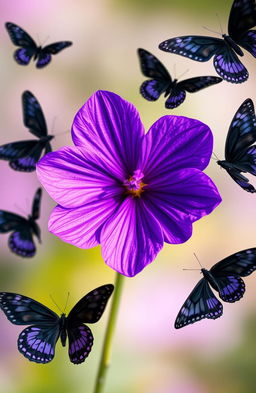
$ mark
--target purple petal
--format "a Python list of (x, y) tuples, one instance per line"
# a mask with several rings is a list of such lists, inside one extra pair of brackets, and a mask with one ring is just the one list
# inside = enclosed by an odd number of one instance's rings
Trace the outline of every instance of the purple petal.
[(110, 166), (118, 166), (123, 172), (125, 178), (135, 170), (137, 169), (137, 164), (141, 148), (141, 141), (144, 135), (144, 129), (137, 111), (134, 106), (117, 95), (113, 93), (105, 91), (98, 91), (92, 95), (76, 115), (72, 127), (72, 135), (74, 144), (78, 146), (83, 146), (87, 150), (93, 150), (105, 157), (106, 164)]
[(100, 238), (100, 242), (102, 246), (102, 256), (106, 263), (112, 268), (122, 274), (130, 277), (135, 275), (141, 271), (144, 267), (154, 260), (156, 256), (163, 246), (163, 236), (161, 228), (158, 222), (147, 207), (142, 198), (127, 198), (109, 220), (105, 224), (102, 229)]
[(106, 163), (102, 162), (100, 157), (94, 154), (86, 152), (83, 148), (75, 147), (66, 147), (48, 154), (41, 159), (37, 165), (37, 174), (40, 181), (50, 195), (56, 202), (64, 207), (69, 208), (79, 207), (90, 202), (98, 200), (102, 200), (109, 197), (119, 195), (123, 190), (120, 184), (111, 173), (111, 169), (107, 167)]
[(180, 243), (185, 241), (191, 236), (192, 232), (191, 223), (208, 214), (218, 206), (221, 200), (218, 190), (210, 178), (198, 169), (187, 169), (174, 172), (169, 175), (164, 176), (155, 181), (150, 184), (150, 189), (145, 196), (145, 201), (148, 207), (152, 212), (162, 227), (164, 232), (166, 242), (171, 243)]
[(140, 167), (144, 173), (147, 180), (153, 178), (157, 177), (162, 174), (175, 170), (185, 168), (193, 168), (204, 169), (208, 164), (211, 156), (213, 143), (213, 137), (211, 131), (207, 125), (197, 120), (179, 116), (164, 116), (154, 123), (145, 137), (143, 143), (143, 153), (141, 157), (141, 163)]
[(89, 248), (97, 246), (99, 243), (97, 233), (97, 231), (114, 212), (118, 208), (118, 203), (113, 199), (109, 199), (102, 201), (98, 201), (73, 209), (66, 209), (60, 206), (55, 207), (51, 214), (48, 226), (49, 231), (56, 235), (62, 240), (75, 246), (81, 248)]

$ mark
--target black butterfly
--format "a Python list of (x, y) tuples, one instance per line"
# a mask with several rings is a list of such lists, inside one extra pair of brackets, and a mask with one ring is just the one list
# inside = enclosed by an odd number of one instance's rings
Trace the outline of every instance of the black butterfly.
[(36, 65), (37, 68), (42, 68), (49, 64), (51, 60), (51, 55), (57, 54), (62, 50), (72, 45), (72, 42), (68, 41), (62, 41), (51, 44), (44, 47), (37, 46), (35, 42), (28, 33), (27, 33), (20, 27), (8, 21), (5, 25), (9, 35), (14, 45), (21, 47), (14, 52), (14, 58), (18, 64), (23, 65), (28, 65), (33, 56), (33, 61), (37, 60)]
[(114, 287), (111, 283), (99, 287), (93, 290), (83, 297), (73, 308), (67, 316), (63, 313), (60, 317), (54, 312), (42, 304), (28, 297), (13, 293), (0, 292), (0, 306), (11, 323), (18, 325), (30, 325), (21, 332), (18, 338), (18, 348), (21, 353), (31, 361), (38, 363), (49, 363), (54, 357), (56, 343), (59, 337), (63, 346), (65, 346), (67, 338), (69, 343), (69, 353), (70, 361), (75, 364), (80, 364), (86, 359), (90, 352), (93, 344), (93, 337), (91, 329), (83, 323), (95, 323), (101, 318), (109, 298), (113, 291)]
[(214, 84), (220, 83), (222, 79), (218, 77), (206, 76), (192, 78), (178, 82), (176, 78), (173, 81), (169, 73), (162, 63), (153, 55), (149, 52), (143, 49), (138, 49), (138, 53), (140, 62), (141, 70), (143, 74), (152, 79), (144, 81), (139, 89), (144, 98), (150, 101), (154, 101), (158, 99), (162, 93), (165, 93), (165, 97), (169, 96), (165, 103), (165, 107), (173, 109), (180, 105), (185, 99), (186, 95), (186, 91), (192, 93), (196, 92), (204, 88)]
[(228, 28), (228, 35), (222, 34), (223, 39), (205, 36), (183, 36), (170, 39), (163, 42), (158, 46), (161, 50), (181, 55), (197, 61), (203, 62), (207, 61), (214, 55), (214, 65), (217, 73), (227, 81), (233, 83), (241, 83), (247, 80), (249, 75), (247, 70), (236, 55), (243, 56), (243, 52), (240, 46), (247, 50), (256, 58), (256, 30), (248, 30), (256, 25), (256, 7), (255, 0), (234, 0), (229, 17)]
[(218, 160), (217, 164), (224, 168), (236, 183), (240, 185), (245, 190), (252, 193), (256, 192), (255, 188), (249, 183), (249, 180), (240, 172), (247, 172), (253, 175), (256, 175), (256, 145), (252, 145), (256, 140), (256, 119), (252, 100), (247, 98), (239, 108), (234, 117), (229, 128), (225, 146), (225, 160)]
[(0, 159), (8, 160), (12, 169), (25, 172), (33, 172), (36, 168), (36, 164), (39, 160), (44, 150), (44, 154), (52, 151), (51, 146), (49, 142), (55, 137), (47, 134), (47, 126), (40, 104), (30, 91), (26, 91), (22, 94), (23, 116), (24, 125), (30, 130), (28, 131), (40, 139), (36, 140), (28, 140), (10, 143), (0, 146)]
[(175, 328), (177, 329), (198, 321), (204, 318), (215, 319), (221, 316), (223, 312), (223, 307), (219, 300), (216, 298), (209, 285), (218, 292), (221, 299), (226, 302), (234, 302), (239, 300), (243, 297), (245, 290), (245, 284), (241, 277), (249, 276), (256, 268), (256, 248), (250, 248), (236, 253), (215, 264), (209, 271), (203, 268), (201, 270), (204, 277), (200, 280), (188, 297), (179, 312), (175, 322)]
[(5, 233), (12, 232), (9, 237), (8, 244), (10, 249), (16, 254), (23, 257), (32, 257), (35, 255), (36, 249), (33, 239), (33, 234), (37, 237), (39, 242), (41, 242), (40, 233), (40, 229), (36, 221), (39, 217), (40, 213), (40, 208), (42, 192), (40, 187), (36, 192), (34, 198), (32, 206), (32, 213), (26, 218), (11, 212), (0, 210), (0, 233)]

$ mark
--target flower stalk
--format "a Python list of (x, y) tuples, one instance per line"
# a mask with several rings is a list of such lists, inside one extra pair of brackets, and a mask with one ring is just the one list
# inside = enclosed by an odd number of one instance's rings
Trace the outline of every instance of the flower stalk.
[(101, 357), (97, 376), (94, 391), (94, 393), (102, 393), (104, 389), (106, 381), (106, 377), (108, 369), (110, 364), (112, 345), (118, 313), (119, 307), (122, 291), (124, 279), (124, 276), (116, 272), (115, 288), (112, 300), (110, 313), (107, 325)]

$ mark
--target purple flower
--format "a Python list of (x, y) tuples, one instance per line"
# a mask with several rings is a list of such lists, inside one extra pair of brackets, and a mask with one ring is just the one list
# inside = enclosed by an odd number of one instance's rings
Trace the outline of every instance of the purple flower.
[(76, 115), (72, 127), (73, 147), (66, 147), (48, 154), (41, 159), (37, 166), (38, 177), (49, 194), (58, 204), (52, 212), (49, 222), (49, 231), (63, 240), (80, 248), (91, 248), (101, 243), (103, 258), (108, 265), (120, 273), (129, 276), (134, 276), (153, 260), (162, 248), (164, 242), (176, 244), (185, 242), (192, 235), (192, 223), (210, 212), (222, 201), (216, 187), (210, 178), (201, 171), (208, 165), (212, 150), (213, 137), (209, 127), (197, 120), (178, 116), (164, 116), (154, 123), (146, 135), (138, 113), (134, 106), (117, 95), (106, 91), (99, 91), (92, 95)]

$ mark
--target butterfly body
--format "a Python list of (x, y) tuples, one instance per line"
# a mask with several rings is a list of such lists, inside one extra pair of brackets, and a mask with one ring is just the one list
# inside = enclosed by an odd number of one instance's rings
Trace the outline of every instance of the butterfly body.
[(26, 140), (10, 143), (0, 146), (0, 159), (7, 160), (11, 168), (18, 171), (27, 172), (33, 172), (36, 168), (36, 164), (39, 160), (42, 154), (46, 154), (52, 150), (50, 142), (55, 136), (48, 134), (47, 126), (41, 106), (33, 94), (26, 90), (22, 95), (23, 117), (24, 124), (28, 129), (30, 133), (37, 137), (37, 139)]
[(244, 190), (251, 193), (255, 193), (256, 189), (242, 173), (248, 173), (256, 176), (256, 144), (252, 144), (256, 142), (256, 120), (253, 103), (251, 99), (246, 99), (238, 109), (231, 122), (228, 132), (225, 145), (225, 160), (218, 160), (217, 163), (220, 167), (224, 168), (234, 181)]
[(0, 210), (0, 233), (6, 233), (11, 232), (8, 241), (8, 245), (11, 251), (20, 256), (25, 257), (32, 257), (36, 254), (36, 249), (33, 237), (34, 235), (38, 240), (41, 244), (41, 233), (40, 228), (36, 221), (39, 217), (42, 191), (40, 187), (36, 192), (34, 198), (32, 206), (32, 213), (26, 218), (14, 213), (3, 210)]
[(18, 349), (23, 355), (31, 361), (38, 363), (48, 363), (53, 359), (55, 351), (56, 344), (59, 338), (63, 347), (65, 347), (67, 340), (69, 345), (69, 357), (71, 362), (75, 364), (79, 364), (83, 362), (90, 353), (93, 343), (93, 336), (91, 330), (85, 323), (96, 323), (101, 317), (114, 288), (113, 284), (108, 284), (99, 287), (93, 290), (86, 295), (75, 305), (67, 316), (64, 312), (59, 316), (49, 308), (31, 298), (19, 294), (4, 292), (0, 292), (0, 307), (10, 322), (17, 325), (29, 325), (20, 334), (18, 338)]
[(40, 69), (44, 67), (50, 63), (52, 55), (59, 53), (62, 50), (72, 45), (72, 42), (68, 41), (62, 41), (50, 44), (44, 47), (40, 46), (37, 46), (35, 42), (32, 38), (27, 32), (17, 25), (8, 21), (5, 25), (8, 33), (14, 45), (21, 47), (14, 52), (14, 58), (17, 63), (24, 66), (29, 64), (32, 58), (36, 63), (36, 67)]
[(143, 82), (140, 88), (140, 92), (144, 98), (150, 101), (156, 101), (162, 93), (167, 99), (165, 103), (165, 108), (172, 109), (177, 107), (185, 100), (186, 92), (194, 93), (204, 88), (214, 84), (220, 83), (223, 79), (216, 77), (206, 76), (187, 79), (179, 82), (176, 78), (172, 80), (171, 76), (164, 66), (154, 55), (142, 48), (138, 49), (138, 54), (142, 73), (147, 77), (152, 78)]
[(213, 63), (216, 71), (222, 78), (231, 83), (242, 83), (246, 81), (249, 75), (247, 70), (238, 57), (244, 55), (241, 47), (249, 52), (252, 56), (256, 57), (256, 30), (249, 30), (256, 25), (256, 5), (255, 0), (234, 0), (230, 13), (228, 24), (228, 34), (222, 34), (222, 39), (208, 36), (195, 36), (197, 35), (175, 37), (160, 43), (159, 48), (164, 51), (178, 54), (196, 61), (204, 62), (210, 60), (213, 56)]
[(181, 308), (175, 321), (175, 328), (178, 329), (190, 324), (194, 323), (204, 318), (215, 319), (220, 317), (223, 312), (223, 307), (221, 303), (217, 298), (211, 289), (211, 287), (218, 292), (219, 296), (223, 301), (231, 303), (238, 301), (242, 298), (245, 292), (245, 285), (243, 279), (240, 277), (246, 277), (256, 270), (256, 248), (251, 248), (235, 253), (212, 266), (210, 270), (203, 268), (201, 270), (203, 277), (197, 284), (188, 297)]

